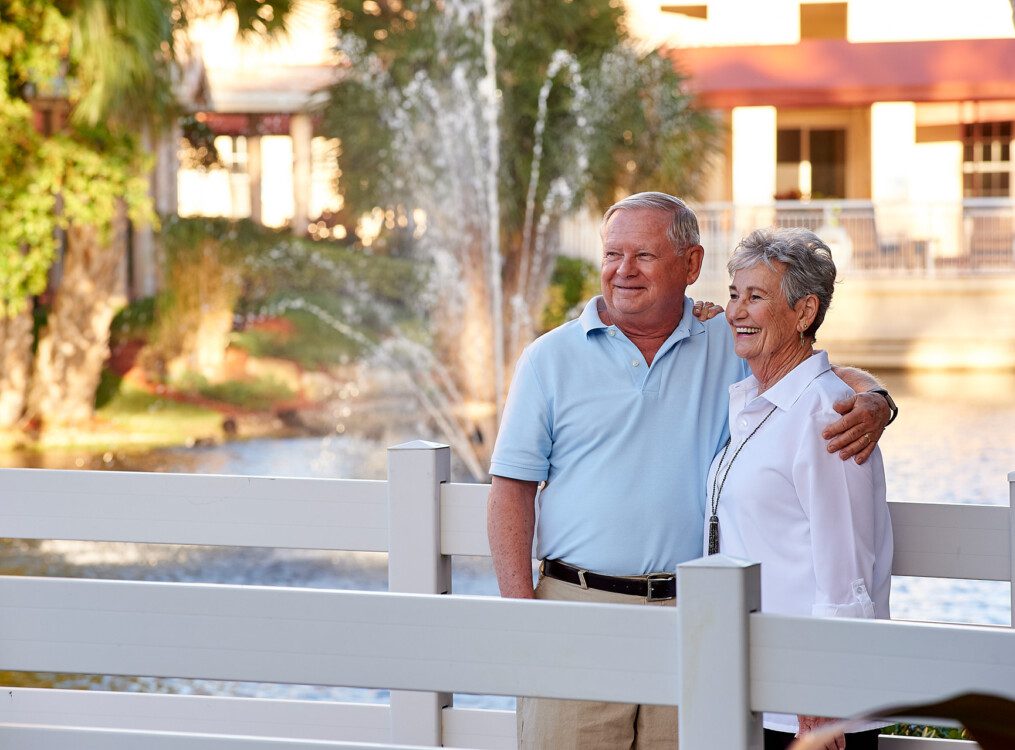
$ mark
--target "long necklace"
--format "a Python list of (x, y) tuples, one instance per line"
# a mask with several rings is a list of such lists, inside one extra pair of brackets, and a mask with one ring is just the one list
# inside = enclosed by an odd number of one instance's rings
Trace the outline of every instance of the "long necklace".
[(726, 440), (713, 481), (710, 505), (711, 513), (708, 526), (708, 555), (713, 555), (719, 553), (719, 522), (717, 511), (720, 495), (733, 463), (743, 448), (773, 414), (777, 407), (773, 407), (768, 413), (740, 445), (733, 455), (723, 474), (721, 482), (718, 477), (722, 469), (722, 465), (731, 442), (732, 435)]

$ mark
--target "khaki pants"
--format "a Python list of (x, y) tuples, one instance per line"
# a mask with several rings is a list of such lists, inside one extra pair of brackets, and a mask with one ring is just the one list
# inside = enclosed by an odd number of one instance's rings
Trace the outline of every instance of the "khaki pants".
[[(677, 708), (673, 706), (655, 706), (549, 699), (519, 698), (517, 711), (518, 747), (523, 750), (675, 750), (677, 746)], [(675, 600), (648, 603), (643, 598), (589, 589), (541, 576), (535, 594), (537, 599), (630, 604), (648, 604), (652, 606), (675, 606)]]

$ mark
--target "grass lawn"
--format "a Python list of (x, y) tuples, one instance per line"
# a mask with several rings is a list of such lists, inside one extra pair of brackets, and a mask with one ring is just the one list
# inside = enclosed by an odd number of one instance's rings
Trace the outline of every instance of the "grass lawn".
[(86, 448), (97, 451), (138, 447), (151, 447), (187, 444), (206, 439), (219, 439), (222, 435), (222, 414), (214, 410), (191, 404), (181, 403), (146, 392), (124, 383), (97, 409), (94, 423), (84, 427), (46, 429), (40, 439), (37, 448), (67, 447)]

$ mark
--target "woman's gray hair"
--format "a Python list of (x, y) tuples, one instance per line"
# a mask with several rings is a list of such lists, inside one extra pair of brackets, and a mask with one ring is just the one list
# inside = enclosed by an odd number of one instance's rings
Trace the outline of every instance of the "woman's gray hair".
[(700, 236), (698, 224), (695, 214), (681, 199), (661, 192), (642, 192), (627, 197), (613, 204), (604, 214), (600, 228), (600, 235), (604, 233), (609, 220), (618, 211), (630, 209), (650, 209), (662, 211), (671, 215), (671, 223), (667, 230), (667, 236), (679, 256), (688, 248), (700, 244)]
[(778, 271), (775, 261), (785, 265), (780, 287), (791, 309), (801, 299), (813, 293), (818, 299), (818, 309), (814, 321), (803, 335), (816, 339), (816, 332), (822, 323), (831, 302), (836, 274), (836, 269), (830, 248), (812, 231), (801, 228), (771, 228), (756, 230), (740, 241), (729, 259), (727, 267), (731, 276), (738, 270), (744, 270), (763, 262), (774, 271)]

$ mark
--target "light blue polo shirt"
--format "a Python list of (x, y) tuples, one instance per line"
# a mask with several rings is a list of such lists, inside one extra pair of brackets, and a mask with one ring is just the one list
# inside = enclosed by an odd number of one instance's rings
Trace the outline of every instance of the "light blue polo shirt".
[(686, 297), (681, 322), (660, 348), (651, 366), (619, 328), (602, 324), (594, 297), (579, 317), (542, 336), (528, 346), (517, 364), (491, 462), (491, 475), (545, 483), (537, 519), (537, 554), (541, 558), (556, 558), (586, 569), (614, 575), (632, 575), (674, 570), (678, 563), (701, 556), (705, 480), (712, 458), (727, 438), (728, 386), (748, 375), (746, 364), (734, 354), (729, 327), (722, 315), (703, 324), (692, 316), (692, 301)]

